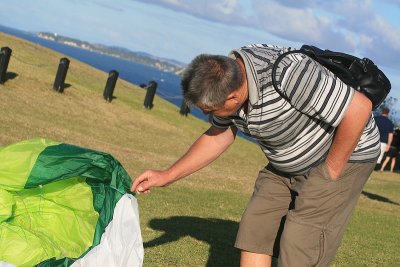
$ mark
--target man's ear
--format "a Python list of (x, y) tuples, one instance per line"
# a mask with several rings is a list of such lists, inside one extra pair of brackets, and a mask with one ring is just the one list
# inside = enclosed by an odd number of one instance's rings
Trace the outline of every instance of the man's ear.
[(231, 93), (227, 96), (226, 101), (232, 101), (237, 104), (238, 102), (239, 104), (239, 95), (237, 91), (235, 91)]

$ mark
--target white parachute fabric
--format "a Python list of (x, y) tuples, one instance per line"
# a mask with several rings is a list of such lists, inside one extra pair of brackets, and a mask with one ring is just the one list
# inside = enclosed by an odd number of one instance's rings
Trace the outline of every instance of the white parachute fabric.
[(1, 261), (0, 261), (0, 267), (18, 267), (15, 265), (7, 262)]
[(138, 206), (136, 198), (126, 193), (118, 202), (114, 210), (113, 219), (106, 228), (103, 234), (99, 245), (90, 250), (85, 256), (79, 259), (72, 264), (71, 267), (127, 267), (125, 266), (139, 267), (143, 266), (144, 250), (140, 227)]

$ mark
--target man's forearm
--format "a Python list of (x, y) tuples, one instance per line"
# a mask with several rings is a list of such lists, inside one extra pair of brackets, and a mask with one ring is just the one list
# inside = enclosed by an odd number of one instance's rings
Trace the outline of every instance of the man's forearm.
[(340, 175), (354, 150), (359, 141), (365, 127), (370, 118), (371, 114), (372, 105), (369, 99), (360, 93), (356, 91), (351, 103), (343, 119), (337, 128), (334, 139), (328, 154), (326, 161), (332, 179), (337, 179)]
[(170, 176), (175, 181), (193, 173), (209, 164), (219, 157), (233, 142), (235, 137), (235, 133), (232, 129), (227, 129), (224, 133), (220, 133), (216, 134), (214, 129), (210, 128), (208, 131), (201, 136), (199, 138), (180, 159), (176, 162), (167, 170)]

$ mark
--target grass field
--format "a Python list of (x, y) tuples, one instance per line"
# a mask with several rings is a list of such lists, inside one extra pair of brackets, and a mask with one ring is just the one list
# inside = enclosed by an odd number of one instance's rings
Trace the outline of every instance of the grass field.
[[(119, 79), (114, 92), (115, 99), (110, 103), (103, 100), (102, 95), (108, 74), (95, 69), (71, 58), (70, 67), (65, 81), (68, 85), (63, 94), (55, 92), (52, 88), (59, 61), (63, 55), (17, 38), (0, 33), (0, 47), (7, 46), (13, 50), (5, 84), (0, 86), (0, 147), (34, 137), (42, 137), (108, 152), (118, 159), (133, 178), (146, 168), (165, 168), (175, 161), (201, 133), (208, 128), (208, 124), (192, 116), (182, 117), (177, 107), (156, 96), (153, 110), (148, 110), (143, 107), (145, 91), (139, 87)], [(233, 247), (236, 232), (242, 212), (252, 192), (254, 181), (259, 169), (267, 163), (264, 156), (256, 145), (238, 137), (233, 146), (212, 165), (167, 188), (152, 190), (152, 194), (138, 197), (142, 232), (145, 248), (145, 266), (238, 266), (238, 252)], [(400, 174), (374, 172), (367, 184), (347, 231), (333, 266), (400, 266)]]

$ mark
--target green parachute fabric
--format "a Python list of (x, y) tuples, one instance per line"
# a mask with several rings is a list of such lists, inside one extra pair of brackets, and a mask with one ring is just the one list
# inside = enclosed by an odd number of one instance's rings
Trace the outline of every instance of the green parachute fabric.
[(109, 154), (76, 146), (37, 138), (0, 148), (0, 261), (11, 263), (17, 266), (70, 266), (74, 260), (83, 256), (100, 242), (103, 233), (113, 217), (113, 212), (116, 204), (123, 195), (129, 192), (132, 182), (129, 176), (118, 161)]

